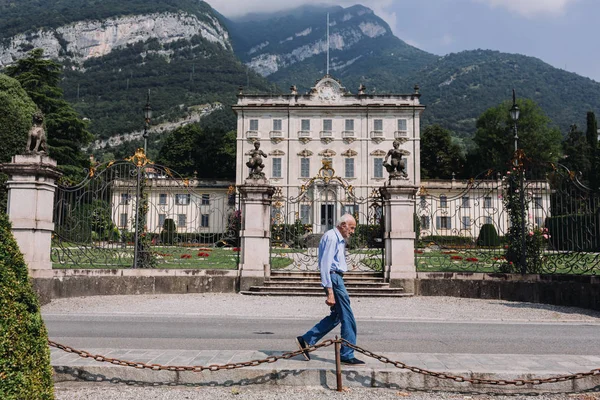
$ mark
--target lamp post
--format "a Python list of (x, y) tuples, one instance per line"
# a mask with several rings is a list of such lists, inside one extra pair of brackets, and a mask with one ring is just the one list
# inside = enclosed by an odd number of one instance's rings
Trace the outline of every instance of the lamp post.
[(519, 196), (521, 216), (521, 233), (520, 237), (521, 241), (520, 264), (521, 273), (524, 274), (527, 272), (526, 247), (526, 214), (525, 205), (524, 182), (524, 175), (525, 171), (521, 156), (518, 150), (518, 135), (517, 124), (520, 114), (520, 110), (516, 103), (516, 96), (515, 89), (513, 89), (513, 104), (510, 110), (510, 116), (513, 121), (514, 139), (514, 146), (515, 150), (514, 157), (514, 165), (519, 173)]
[(147, 99), (146, 105), (145, 105), (143, 109), (144, 111), (144, 130), (143, 134), (144, 142), (144, 152), (146, 155), (147, 151), (147, 147), (148, 131), (149, 126), (152, 116), (152, 109), (150, 105), (150, 90), (148, 90)]

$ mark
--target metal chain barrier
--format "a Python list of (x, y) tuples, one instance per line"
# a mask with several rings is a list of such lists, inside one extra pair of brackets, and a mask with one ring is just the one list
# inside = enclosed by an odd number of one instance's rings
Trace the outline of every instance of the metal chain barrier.
[(408, 365), (402, 362), (390, 360), (389, 358), (372, 352), (350, 343), (344, 339), (340, 339), (343, 344), (359, 352), (368, 357), (373, 358), (383, 363), (394, 365), (396, 368), (407, 369), (413, 372), (442, 379), (452, 380), (458, 382), (465, 382), (473, 384), (484, 384), (505, 386), (508, 385), (523, 386), (528, 384), (533, 385), (540, 385), (546, 383), (554, 383), (580, 379), (590, 376), (600, 376), (600, 368), (594, 369), (588, 372), (578, 373), (541, 379), (524, 379), (506, 380), (484, 379), (474, 378), (474, 379), (443, 373), (431, 371), (418, 367)]
[(349, 347), (368, 357), (373, 358), (383, 363), (393, 365), (397, 368), (409, 370), (416, 373), (437, 378), (469, 383), (477, 385), (482, 384), (505, 386), (510, 385), (519, 386), (561, 382), (580, 379), (590, 376), (600, 376), (600, 368), (585, 372), (540, 379), (527, 379), (505, 380), (470, 378), (432, 371), (418, 367), (408, 365), (402, 362), (392, 360), (387, 357), (380, 355), (352, 344), (345, 340), (336, 338), (324, 341), (313, 346), (309, 346), (305, 349), (284, 353), (278, 356), (270, 356), (263, 359), (258, 359), (249, 361), (224, 364), (214, 364), (206, 366), (175, 366), (144, 363), (124, 360), (97, 355), (52, 341), (48, 341), (49, 346), (54, 347), (69, 353), (73, 353), (83, 358), (90, 358), (100, 362), (105, 362), (117, 365), (142, 369), (174, 371), (189, 371), (194, 372), (228, 370), (257, 366), (266, 363), (273, 363), (283, 359), (289, 359), (299, 355), (306, 351), (310, 352), (339, 343)]
[(83, 350), (80, 350), (49, 340), (48, 341), (49, 346), (54, 347), (69, 353), (73, 353), (83, 358), (90, 358), (100, 362), (106, 362), (116, 365), (141, 369), (148, 369), (157, 371), (161, 370), (172, 371), (189, 371), (194, 372), (211, 371), (239, 369), (245, 367), (257, 366), (266, 363), (273, 363), (281, 359), (289, 359), (299, 355), (306, 351), (311, 352), (320, 348), (329, 347), (340, 340), (326, 340), (318, 344), (309, 347), (305, 350), (299, 350), (292, 352), (288, 352), (284, 353), (279, 356), (269, 356), (264, 359), (254, 360), (243, 362), (231, 363), (218, 365), (214, 364), (206, 366), (173, 366), (157, 364), (152, 364), (123, 360), (115, 358), (111, 358), (100, 355), (95, 355)]

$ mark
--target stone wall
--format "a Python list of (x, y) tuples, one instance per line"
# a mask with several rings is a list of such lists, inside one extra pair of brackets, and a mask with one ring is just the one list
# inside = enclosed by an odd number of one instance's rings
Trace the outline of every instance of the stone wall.
[[(505, 300), (578, 307), (596, 310), (600, 310), (600, 277), (592, 276), (536, 275), (465, 273), (419, 273), (416, 280), (394, 280), (389, 284), (393, 287), (403, 286), (408, 293), (412, 292), (417, 296), (443, 296)], [(31, 271), (33, 284), (40, 297), (41, 303), (45, 304), (56, 298), (105, 295), (166, 294), (202, 293), (237, 293), (240, 289), (240, 278), (237, 270), (130, 270), (59, 270)]]
[(600, 276), (545, 275), (494, 274), (474, 273), (418, 273), (417, 279), (414, 283), (414, 294), (420, 296), (445, 296), (488, 299), (493, 299), (578, 307), (596, 310), (600, 310)]
[(129, 269), (127, 270), (70, 270), (30, 271), (33, 285), (40, 298), (41, 304), (48, 304), (52, 299), (72, 297), (107, 295), (167, 294), (204, 293), (235, 293), (239, 291), (238, 270), (151, 270)]

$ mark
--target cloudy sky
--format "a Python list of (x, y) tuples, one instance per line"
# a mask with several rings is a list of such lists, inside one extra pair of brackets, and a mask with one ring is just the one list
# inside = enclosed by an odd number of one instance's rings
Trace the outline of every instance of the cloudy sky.
[(600, 0), (367, 0), (206, 0), (212, 7), (227, 17), (232, 18), (251, 12), (277, 11), (305, 4), (325, 4), (347, 6), (359, 4), (372, 8), (378, 15), (388, 22), (396, 36), (408, 43), (421, 49), (439, 55), (480, 48), (534, 56), (556, 67), (588, 77), (600, 82), (600, 48), (598, 24), (600, 20)]

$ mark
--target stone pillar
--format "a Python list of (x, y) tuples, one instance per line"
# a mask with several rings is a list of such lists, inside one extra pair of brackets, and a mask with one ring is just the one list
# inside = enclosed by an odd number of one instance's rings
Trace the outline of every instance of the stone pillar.
[(384, 199), (385, 230), (384, 235), (385, 254), (384, 277), (392, 287), (402, 286), (408, 291), (412, 291), (416, 274), (414, 253), (416, 236), (414, 226), (415, 196), (419, 187), (408, 185), (386, 185), (380, 190)]
[(10, 176), (7, 182), (8, 194), (8, 207), (7, 212), (12, 225), (12, 231), (28, 266), (29, 270), (52, 269), (51, 256), (51, 238), (54, 228), (53, 220), (54, 196), (56, 187), (55, 180), (62, 175), (56, 167), (56, 161), (45, 155), (15, 155), (10, 163), (0, 165), (1, 171)]
[(270, 245), (271, 207), (272, 197), (275, 188), (269, 185), (267, 179), (248, 179), (239, 189), (241, 196), (242, 225), (240, 233), (241, 242), (240, 267), (240, 290), (244, 291), (254, 285), (261, 285), (270, 274)]

